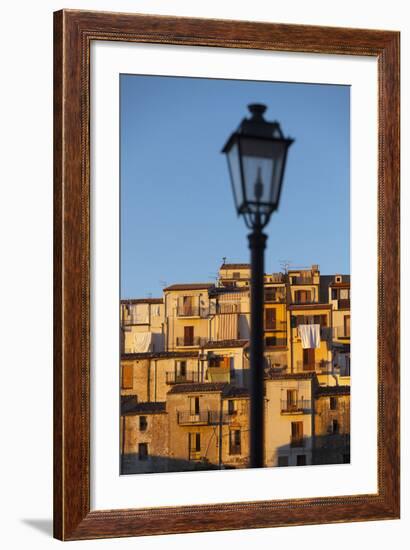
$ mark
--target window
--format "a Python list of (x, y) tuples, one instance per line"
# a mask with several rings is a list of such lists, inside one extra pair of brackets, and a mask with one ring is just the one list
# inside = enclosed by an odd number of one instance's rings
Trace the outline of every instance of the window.
[(344, 453), (342, 457), (342, 463), (347, 464), (351, 463), (350, 462), (350, 453)]
[(338, 299), (338, 293), (337, 289), (333, 288), (331, 291), (331, 299), (334, 300)]
[(337, 397), (332, 396), (331, 398), (330, 396), (330, 409), (332, 410), (336, 410), (337, 408), (338, 402)]
[(278, 467), (287, 467), (289, 465), (288, 462), (288, 456), (279, 456), (278, 459)]
[(229, 400), (228, 401), (228, 414), (231, 415), (237, 413), (236, 404), (235, 400), (231, 400), (233, 399)]
[(193, 433), (189, 433), (188, 436), (189, 458), (189, 460), (196, 460), (200, 459), (201, 443), (200, 433), (199, 432), (195, 432)]
[(241, 434), (240, 430), (231, 430), (229, 434), (229, 454), (232, 455), (241, 454)]
[(337, 419), (333, 419), (332, 421), (331, 428), (331, 433), (335, 434), (339, 433), (339, 423)]
[(133, 365), (123, 365), (122, 370), (122, 386), (121, 384), (122, 389), (132, 389), (133, 387)]
[(344, 315), (344, 334), (346, 337), (350, 337), (350, 315), (346, 315), (345, 317)]
[(139, 419), (139, 427), (140, 431), (146, 431), (147, 427), (147, 417), (145, 416), (140, 416)]
[(315, 370), (315, 348), (306, 348), (304, 349), (303, 350), (303, 369), (304, 371), (308, 371)]
[(184, 329), (184, 345), (186, 346), (190, 346), (194, 345), (194, 327), (192, 326), (185, 326)]
[(296, 422), (292, 422), (291, 425), (291, 445), (297, 447), (299, 447), (304, 446), (303, 435), (303, 421), (298, 421)]
[(276, 309), (272, 308), (267, 308), (269, 309), (265, 309), (265, 328), (268, 329), (276, 329)]
[(195, 314), (195, 306), (194, 308), (195, 301), (194, 303), (195, 297), (193, 296), (183, 296), (180, 305), (181, 303), (180, 313), (184, 316), (191, 316)]
[(175, 367), (175, 377), (177, 382), (186, 380), (187, 372), (187, 365), (186, 361), (177, 361)]
[(304, 455), (297, 455), (296, 460), (296, 465), (298, 466), (302, 466), (306, 465), (306, 455), (302, 454)]
[(240, 272), (233, 272), (232, 277), (234, 279), (240, 279), (240, 274), (241, 276)]
[(139, 443), (138, 446), (138, 456), (139, 460), (146, 460), (148, 457), (148, 444), (146, 443)]
[(299, 291), (295, 291), (295, 302), (298, 303), (308, 303), (312, 301), (311, 298), (311, 291), (303, 290), (297, 290)]
[(297, 390), (295, 389), (289, 389), (291, 390), (287, 390), (287, 401), (286, 399), (287, 410), (294, 410), (297, 408), (298, 394)]
[(190, 414), (193, 415), (198, 415), (200, 411), (199, 401), (199, 397), (190, 397)]

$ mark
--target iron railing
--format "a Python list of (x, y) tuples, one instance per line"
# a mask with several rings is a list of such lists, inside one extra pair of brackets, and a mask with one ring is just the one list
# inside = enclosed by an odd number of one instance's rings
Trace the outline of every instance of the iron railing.
[(206, 339), (201, 337), (197, 337), (187, 338), (183, 336), (181, 337), (176, 337), (176, 345), (180, 347), (187, 347), (202, 346), (206, 344)]
[(291, 284), (294, 285), (302, 285), (313, 284), (313, 277), (309, 276), (300, 276), (294, 277), (296, 276), (291, 276)]
[(335, 327), (334, 332), (336, 334), (334, 334), (336, 338), (350, 339), (350, 330), (346, 330), (345, 327)]
[(315, 371), (319, 373), (333, 373), (333, 366), (331, 361), (327, 361), (323, 360), (324, 361), (316, 361), (308, 364), (307, 362), (306, 364), (302, 361), (297, 361), (296, 364), (298, 372), (307, 371)]
[(231, 414), (225, 412), (221, 412), (217, 410), (202, 410), (197, 413), (193, 413), (190, 411), (177, 411), (177, 423), (181, 425), (203, 424), (204, 425), (216, 425), (221, 423), (226, 424), (230, 422), (232, 418)]
[(166, 384), (190, 383), (198, 383), (202, 381), (200, 373), (193, 371), (188, 371), (183, 374), (173, 371), (169, 371), (171, 372), (166, 372)]
[(300, 399), (293, 401), (281, 400), (281, 413), (284, 414), (289, 413), (287, 414), (298, 413), (309, 412), (311, 409), (311, 400)]
[(206, 317), (210, 314), (210, 310), (208, 307), (196, 306), (190, 306), (192, 305), (186, 306), (182, 305), (177, 307), (177, 316), (180, 317)]

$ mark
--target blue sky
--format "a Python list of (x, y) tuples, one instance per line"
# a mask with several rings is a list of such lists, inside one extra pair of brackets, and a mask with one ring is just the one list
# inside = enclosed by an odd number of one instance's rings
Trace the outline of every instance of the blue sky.
[(319, 265), (322, 274), (350, 273), (350, 88), (346, 86), (301, 84), (129, 75), (120, 75), (121, 201), (121, 294), (123, 298), (161, 296), (163, 286), (179, 282), (197, 282), (212, 281), (225, 255), (228, 262), (248, 262), (247, 230), (242, 218), (238, 218), (234, 207), (226, 159), (220, 151), (229, 135), (248, 114), (247, 105), (251, 103), (267, 104), (266, 120), (279, 120), (285, 135), (296, 139), (289, 151), (279, 210), (272, 217), (266, 231), (269, 236), (265, 258), (265, 272), (272, 272), (281, 270), (281, 260), (290, 260), (293, 267)]

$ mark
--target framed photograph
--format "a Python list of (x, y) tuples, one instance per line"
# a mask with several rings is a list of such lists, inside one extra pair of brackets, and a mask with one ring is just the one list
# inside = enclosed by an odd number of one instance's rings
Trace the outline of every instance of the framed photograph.
[(65, 10), (54, 13), (54, 535), (67, 540), (389, 519), (399, 518), (399, 306), (400, 284), (399, 233), (399, 32)]

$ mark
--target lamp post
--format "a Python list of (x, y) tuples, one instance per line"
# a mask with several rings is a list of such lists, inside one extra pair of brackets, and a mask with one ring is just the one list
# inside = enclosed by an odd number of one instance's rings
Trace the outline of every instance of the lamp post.
[(262, 229), (268, 224), (271, 214), (278, 209), (288, 149), (294, 140), (284, 137), (278, 122), (267, 122), (263, 116), (267, 106), (259, 104), (250, 104), (248, 108), (252, 116), (243, 119), (238, 129), (231, 134), (222, 151), (226, 154), (236, 209), (238, 214), (244, 216), (245, 224), (251, 231), (248, 237), (251, 256), (251, 327), (250, 350), (250, 467), (259, 468), (264, 466), (264, 331), (263, 314), (264, 292), (264, 252), (267, 236)]

